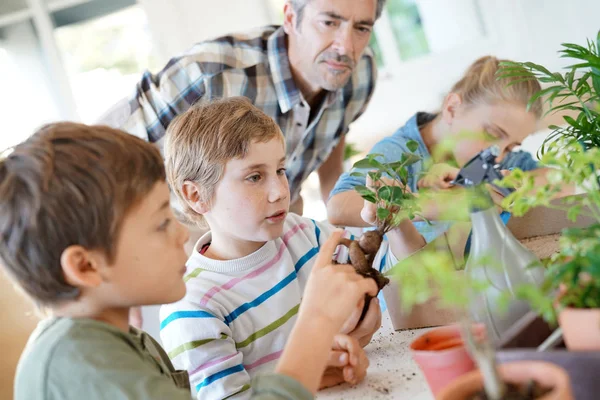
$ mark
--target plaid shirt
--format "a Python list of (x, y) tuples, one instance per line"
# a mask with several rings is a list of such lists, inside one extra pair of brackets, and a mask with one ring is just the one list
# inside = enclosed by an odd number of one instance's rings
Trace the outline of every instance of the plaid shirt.
[(342, 136), (346, 134), (350, 124), (360, 116), (366, 107), (373, 92), (376, 78), (376, 66), (371, 50), (367, 49), (357, 64), (348, 83), (336, 92), (328, 92), (319, 108), (312, 112), (292, 78), (287, 51), (285, 33), (281, 27), (267, 26), (251, 32), (223, 37), (197, 44), (181, 56), (172, 59), (158, 75), (144, 74), (133, 97), (118, 104), (102, 118), (101, 122), (124, 130), (157, 144), (162, 148), (161, 143), (167, 126), (177, 115), (184, 112), (197, 101), (234, 96), (245, 96), (272, 118), (280, 127), (286, 139), (287, 157), (287, 173), (293, 202), (298, 197), (301, 183), (325, 161)]

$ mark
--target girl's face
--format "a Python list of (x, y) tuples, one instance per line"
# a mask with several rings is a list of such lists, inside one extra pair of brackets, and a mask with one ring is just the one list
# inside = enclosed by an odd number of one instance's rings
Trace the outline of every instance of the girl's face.
[(534, 114), (526, 111), (526, 105), (504, 102), (493, 104), (469, 105), (460, 104), (451, 111), (446, 107), (443, 112), (443, 117), (453, 135), (458, 135), (462, 133), (483, 133), (485, 137), (461, 140), (454, 153), (457, 163), (462, 166), (473, 157), (482, 150), (496, 144), (500, 150), (498, 161), (502, 160), (508, 152), (512, 151), (516, 146), (520, 146), (523, 140), (529, 135), (535, 132), (538, 120)]

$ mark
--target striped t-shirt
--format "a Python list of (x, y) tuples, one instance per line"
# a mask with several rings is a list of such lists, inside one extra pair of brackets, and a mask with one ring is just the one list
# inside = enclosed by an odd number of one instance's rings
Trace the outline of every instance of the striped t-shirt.
[[(258, 373), (273, 370), (295, 323), (304, 287), (321, 245), (330, 235), (335, 228), (329, 224), (317, 222), (289, 213), (284, 224), (284, 233), (280, 238), (268, 242), (256, 252), (240, 259), (227, 261), (212, 260), (202, 255), (199, 250), (212, 239), (210, 231), (199, 240), (187, 265), (186, 281), (187, 291), (185, 298), (176, 303), (163, 306), (160, 312), (162, 342), (175, 367), (189, 371), (191, 388), (196, 391), (198, 399), (223, 399), (233, 395), (237, 398), (250, 398), (250, 379)], [(396, 261), (385, 240), (373, 264), (381, 270), (391, 267)], [(338, 262), (347, 262), (347, 248), (339, 247), (335, 257)], [(347, 231), (345, 237), (352, 237)]]

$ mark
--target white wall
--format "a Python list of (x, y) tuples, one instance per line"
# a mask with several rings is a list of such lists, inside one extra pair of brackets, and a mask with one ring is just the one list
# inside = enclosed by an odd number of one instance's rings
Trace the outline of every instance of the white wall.
[[(461, 77), (464, 71), (476, 58), (489, 54), (519, 61), (531, 61), (542, 64), (552, 70), (558, 70), (569, 62), (558, 57), (557, 52), (562, 42), (585, 43), (586, 38), (595, 38), (600, 26), (600, 0), (575, 0), (567, 4), (561, 0), (505, 0), (499, 1), (479, 0), (480, 8), (486, 32), (485, 36), (478, 36), (453, 48), (441, 46), (438, 52), (403, 64), (388, 76), (382, 76), (378, 83), (372, 103), (361, 119), (356, 122), (350, 131), (349, 140), (355, 142), (362, 148), (370, 148), (380, 137), (391, 133), (402, 124), (417, 110), (435, 110), (453, 83)], [(429, 13), (429, 20), (441, 25), (441, 16), (445, 17), (448, 31), (455, 32), (465, 14), (453, 16), (445, 5), (449, 3), (445, 0), (419, 0), (418, 4)], [(431, 14), (432, 3), (440, 3), (439, 14)], [(425, 29), (442, 35), (445, 29)], [(466, 6), (468, 1), (460, 0), (460, 4)], [(427, 24), (427, 17), (422, 21)]]
[(272, 17), (265, 0), (139, 0), (137, 2), (143, 7), (147, 14), (151, 31), (162, 57), (166, 60), (190, 47), (195, 43), (200, 41), (234, 32), (238, 32), (271, 23)]
[(29, 22), (23, 22), (3, 28), (3, 34), (0, 38), (0, 86), (2, 93), (10, 95), (0, 96), (0, 107), (3, 117), (3, 133), (0, 137), (0, 151), (19, 142), (34, 131), (39, 125), (58, 119), (61, 115), (57, 105), (61, 103), (52, 94), (51, 88), (52, 82), (48, 72), (45, 67), (46, 63), (32, 26)]

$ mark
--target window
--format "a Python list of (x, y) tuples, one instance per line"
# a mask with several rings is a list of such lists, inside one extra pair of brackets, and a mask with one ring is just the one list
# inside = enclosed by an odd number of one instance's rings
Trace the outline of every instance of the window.
[[(456, 48), (485, 35), (485, 29), (479, 7), (479, 0), (455, 0), (451, 1), (429, 0), (387, 0), (380, 19), (376, 23), (370, 44), (375, 53), (377, 64), (384, 73), (392, 74), (403, 63), (433, 54), (439, 54)], [(268, 0), (271, 9), (272, 19), (275, 23), (282, 23), (285, 0)]]
[(386, 3), (387, 16), (390, 20), (391, 27), (396, 44), (397, 51), (402, 61), (406, 61), (429, 53), (429, 48), (420, 13), (415, 0), (388, 0)]
[(3, 132), (0, 136), (0, 151), (25, 139), (40, 125), (58, 120), (78, 119), (88, 123), (93, 122), (112, 105), (132, 92), (144, 69), (156, 70), (161, 66), (157, 62), (145, 15), (135, 0), (31, 0), (0, 1), (0, 85), (2, 92), (0, 107), (3, 115), (9, 116), (3, 123)]
[(145, 69), (156, 71), (161, 67), (153, 53), (153, 46), (145, 14), (139, 6), (132, 6), (102, 17), (60, 27), (55, 29), (55, 37), (68, 73), (79, 114), (83, 122), (92, 123), (105, 111), (122, 98), (131, 94)]

